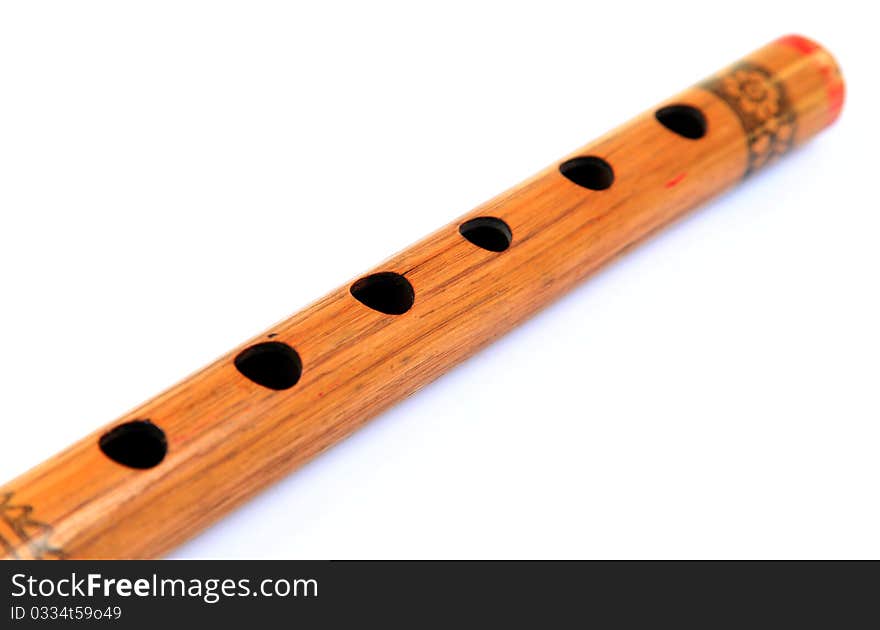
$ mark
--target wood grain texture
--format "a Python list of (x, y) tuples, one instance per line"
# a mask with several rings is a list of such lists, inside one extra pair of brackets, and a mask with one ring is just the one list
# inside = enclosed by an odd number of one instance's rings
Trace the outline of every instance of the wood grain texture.
[[(658, 122), (653, 109), (566, 157), (598, 156), (612, 165), (616, 179), (608, 190), (586, 190), (560, 175), (558, 162), (380, 264), (374, 271), (393, 271), (406, 277), (416, 292), (413, 308), (398, 316), (373, 311), (352, 297), (349, 282), (163, 393), (0, 488), (0, 554), (13, 558), (142, 558), (158, 556), (187, 539), (259, 491), (350, 434), (382, 410), (409, 395), (535, 313), (617, 255), (831, 123), (842, 106), (843, 85), (838, 68), (826, 51), (803, 37), (791, 36), (775, 41), (706, 82), (681, 93), (662, 105), (685, 104), (701, 110), (707, 122), (707, 133), (697, 141), (677, 135)], [(99, 438), (118, 423), (148, 418), (166, 433), (168, 454), (158, 466), (142, 470), (125, 467), (109, 459), (98, 447)], [(243, 378), (232, 362), (245, 347), (271, 339), (294, 347), (302, 360), (302, 375), (296, 386), (278, 392)], [(458, 225), (481, 215), (500, 218), (512, 229), (512, 245), (504, 252), (482, 250), (459, 235)]]

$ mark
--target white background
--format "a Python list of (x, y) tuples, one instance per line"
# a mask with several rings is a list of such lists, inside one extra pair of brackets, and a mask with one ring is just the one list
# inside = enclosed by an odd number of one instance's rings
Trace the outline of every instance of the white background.
[(847, 104), (838, 124), (781, 162), (639, 248), (524, 325), (173, 553), (174, 558), (459, 558), (880, 557), (880, 403), (878, 121), (877, 34), (866, 3), (664, 2), (404, 3), (174, 2), (3, 3), (0, 7), (0, 410), (0, 480), (8, 480), (195, 370), (230, 348), (587, 141), (779, 35), (800, 31), (834, 51), (848, 80)]

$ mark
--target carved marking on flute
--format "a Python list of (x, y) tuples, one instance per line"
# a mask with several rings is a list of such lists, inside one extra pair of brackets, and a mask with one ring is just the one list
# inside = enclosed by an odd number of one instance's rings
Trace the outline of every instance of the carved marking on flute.
[(747, 136), (749, 155), (746, 176), (787, 152), (792, 147), (796, 129), (796, 119), (783, 85), (774, 79), (768, 71), (754, 64), (743, 62), (736, 65), (728, 72), (705, 81), (702, 86), (724, 100), (737, 115)]
[[(54, 547), (50, 541), (54, 529), (49, 525), (32, 518), (33, 506), (21, 504), (12, 504), (14, 492), (6, 492), (0, 496), (0, 547), (5, 557), (16, 559), (45, 559), (50, 558), (63, 559), (67, 556), (62, 549)], [(26, 544), (13, 544), (17, 542)]]

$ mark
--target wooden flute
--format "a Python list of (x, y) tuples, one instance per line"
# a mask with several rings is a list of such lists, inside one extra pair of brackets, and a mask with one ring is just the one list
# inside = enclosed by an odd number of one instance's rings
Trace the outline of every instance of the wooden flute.
[(0, 557), (28, 559), (99, 558), (148, 558), (163, 555), (259, 491), (342, 439), (384, 409), (411, 394), (536, 312), (608, 261), (705, 200), (726, 189), (830, 125), (841, 112), (845, 89), (837, 63), (823, 47), (799, 35), (784, 36), (580, 149), (391, 258), (366, 275), (339, 288), (114, 422), (100, 429), (0, 488)]

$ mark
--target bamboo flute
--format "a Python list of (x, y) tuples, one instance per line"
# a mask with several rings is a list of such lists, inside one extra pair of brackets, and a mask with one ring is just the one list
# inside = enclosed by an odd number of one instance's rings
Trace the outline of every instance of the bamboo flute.
[(714, 76), (646, 112), (446, 226), (235, 349), (202, 370), (0, 488), (0, 558), (147, 558), (161, 556), (264, 488), (339, 441), (387, 407), (408, 396), (560, 296), (605, 263), (702, 202), (727, 189), (833, 123), (842, 108), (844, 89), (839, 69), (827, 50), (802, 36), (790, 35), (772, 42)]

